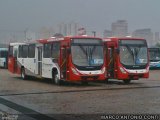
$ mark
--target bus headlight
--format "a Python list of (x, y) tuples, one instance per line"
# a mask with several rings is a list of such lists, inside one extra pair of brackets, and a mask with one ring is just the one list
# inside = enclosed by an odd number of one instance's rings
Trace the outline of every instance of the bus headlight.
[(77, 75), (79, 75), (76, 69), (75, 68), (71, 68), (72, 72)]
[(146, 72), (149, 72), (150, 65), (149, 67), (148, 65)]
[(120, 71), (125, 74), (126, 74), (126, 70), (125, 72), (124, 68), (120, 67)]
[(104, 67), (101, 71), (102, 74), (105, 72), (106, 68)]

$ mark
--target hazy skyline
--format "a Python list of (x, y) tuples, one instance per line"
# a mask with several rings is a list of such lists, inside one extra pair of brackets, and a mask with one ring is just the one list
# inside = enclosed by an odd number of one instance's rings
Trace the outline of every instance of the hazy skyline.
[(0, 0), (0, 31), (7, 30), (24, 30), (28, 28), (32, 30), (36, 30), (42, 27), (51, 27), (57, 24), (62, 23), (68, 23), (73, 21), (79, 23), (85, 27), (89, 30), (94, 30), (100, 33), (106, 29), (111, 30), (111, 23), (120, 20), (127, 20), (128, 24), (128, 28), (129, 32), (133, 32), (133, 30), (137, 29), (146, 28), (150, 28), (154, 31), (160, 32), (160, 26), (159, 28), (160, 20), (160, 16), (158, 12), (160, 11), (160, 0)]

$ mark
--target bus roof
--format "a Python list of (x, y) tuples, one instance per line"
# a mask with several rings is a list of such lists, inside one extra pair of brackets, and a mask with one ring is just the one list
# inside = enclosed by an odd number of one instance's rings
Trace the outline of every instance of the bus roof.
[(11, 46), (22, 45), (27, 44), (25, 43), (16, 42), (8, 44)]
[(72, 39), (85, 39), (83, 38), (92, 39), (103, 39), (101, 38), (90, 36), (66, 36), (64, 37), (51, 37), (47, 39), (42, 39), (36, 40), (37, 42), (44, 43), (50, 42), (59, 41), (66, 40), (67, 38)]
[(160, 50), (160, 47), (150, 47), (147, 49), (152, 50)]
[(115, 41), (115, 42), (119, 40), (146, 40), (144, 38), (130, 37), (110, 37), (106, 38), (103, 38), (103, 40), (104, 42)]
[(8, 48), (0, 48), (0, 51), (8, 51)]
[(45, 43), (57, 41), (66, 40), (67, 38), (74, 39), (83, 39), (85, 38), (88, 39), (86, 38), (91, 39), (100, 39), (101, 41), (102, 38), (90, 36), (67, 36), (63, 37), (52, 37), (45, 39), (39, 39), (32, 41), (17, 42), (10, 43), (9, 45), (12, 46), (21, 45), (30, 44), (34, 43), (32, 44), (37, 43), (43, 43), (41, 44)]
[(128, 40), (132, 39), (139, 40), (144, 40), (144, 38), (132, 37), (108, 37), (103, 39), (121, 39)]
[(90, 36), (84, 35), (86, 36), (67, 36), (63, 38), (83, 38), (96, 39), (102, 39), (102, 38)]

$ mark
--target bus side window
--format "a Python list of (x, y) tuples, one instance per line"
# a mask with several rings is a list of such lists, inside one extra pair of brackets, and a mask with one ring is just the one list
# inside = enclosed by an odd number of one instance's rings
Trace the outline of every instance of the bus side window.
[(30, 44), (28, 48), (28, 57), (31, 58), (35, 58), (35, 44)]
[(52, 44), (52, 58), (56, 58), (56, 60), (59, 56), (60, 50), (60, 43), (58, 42), (56, 42)]
[(46, 58), (50, 58), (51, 56), (51, 45), (53, 44), (44, 44), (43, 50), (44, 48), (43, 57)]
[(22, 56), (23, 58), (27, 58), (28, 56), (28, 45), (23, 45), (22, 48)]
[(22, 58), (22, 46), (19, 46), (18, 51), (18, 57), (21, 58)]

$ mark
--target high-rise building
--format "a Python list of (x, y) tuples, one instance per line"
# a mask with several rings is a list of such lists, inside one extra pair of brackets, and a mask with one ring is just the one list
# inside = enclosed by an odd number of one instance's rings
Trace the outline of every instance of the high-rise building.
[(112, 36), (120, 37), (124, 37), (127, 36), (128, 32), (128, 24), (126, 20), (119, 20), (117, 21), (111, 24), (113, 25), (111, 26), (112, 28), (111, 27), (113, 35)]
[(153, 39), (153, 33), (150, 28), (146, 28), (148, 29), (138, 29), (134, 31), (132, 35), (133, 37), (137, 37), (146, 39), (149, 46), (151, 46), (155, 45), (155, 43)]

